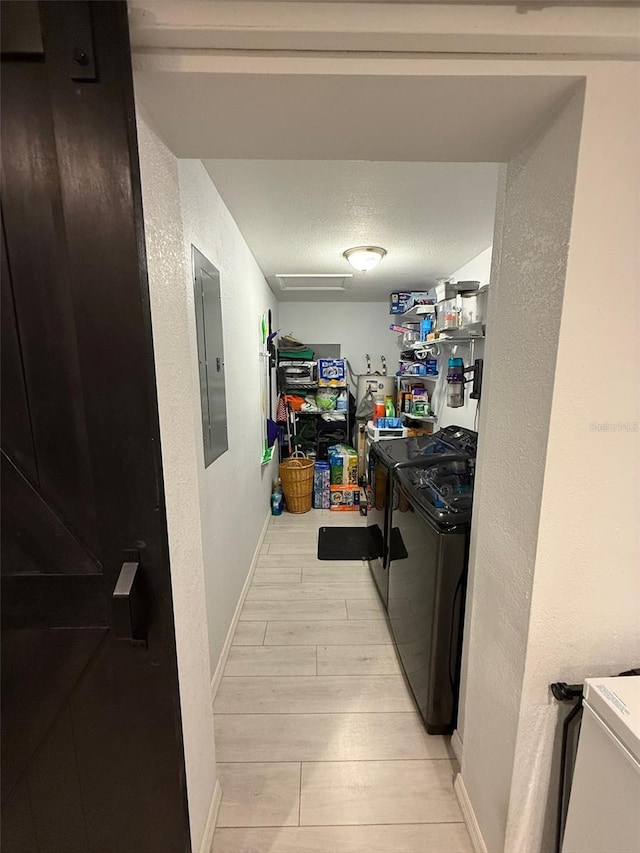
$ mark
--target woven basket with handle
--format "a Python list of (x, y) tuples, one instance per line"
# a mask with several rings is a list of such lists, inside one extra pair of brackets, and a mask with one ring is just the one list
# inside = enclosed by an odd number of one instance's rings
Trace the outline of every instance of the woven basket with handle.
[(290, 458), (279, 464), (279, 474), (287, 509), (291, 513), (303, 513), (309, 511), (312, 506), (312, 500), (314, 473), (314, 462), (306, 457), (301, 451), (295, 451)]

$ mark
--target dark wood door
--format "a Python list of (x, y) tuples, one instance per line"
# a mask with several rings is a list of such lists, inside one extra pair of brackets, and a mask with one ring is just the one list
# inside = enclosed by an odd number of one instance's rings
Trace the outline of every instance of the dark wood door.
[(190, 848), (174, 629), (148, 294), (147, 290), (126, 4), (118, 2), (46, 2), (39, 5), (43, 53), (3, 56), (2, 77), (2, 692), (2, 851), (9, 853), (182, 853)]

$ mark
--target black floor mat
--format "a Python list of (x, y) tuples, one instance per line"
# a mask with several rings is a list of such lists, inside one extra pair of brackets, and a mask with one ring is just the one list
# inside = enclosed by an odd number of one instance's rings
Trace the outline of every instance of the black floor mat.
[(375, 559), (377, 550), (369, 529), (365, 527), (320, 527), (318, 545), (318, 559), (328, 561), (347, 561)]
[[(375, 560), (382, 550), (382, 534), (377, 526), (367, 527), (342, 528), (338, 527), (323, 527), (319, 528), (318, 560), (334, 561)], [(397, 560), (407, 559), (408, 555), (398, 528), (393, 528), (391, 539), (391, 560)]]

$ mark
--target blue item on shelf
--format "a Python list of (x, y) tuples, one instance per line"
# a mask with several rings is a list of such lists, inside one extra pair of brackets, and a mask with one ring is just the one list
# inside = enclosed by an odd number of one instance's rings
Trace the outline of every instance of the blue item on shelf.
[(429, 315), (422, 319), (421, 318), (420, 327), (420, 341), (426, 341), (428, 336), (433, 330), (433, 319), (431, 315)]
[(381, 429), (397, 429), (402, 428), (403, 425), (402, 418), (398, 417), (382, 417), (376, 419), (374, 424), (376, 428)]

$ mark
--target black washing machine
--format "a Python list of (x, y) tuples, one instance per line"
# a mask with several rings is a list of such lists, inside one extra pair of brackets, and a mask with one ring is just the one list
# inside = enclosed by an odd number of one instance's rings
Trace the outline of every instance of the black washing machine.
[(398, 496), (398, 509), (392, 509), (391, 522), (399, 544), (392, 548), (388, 571), (388, 615), (398, 655), (427, 730), (430, 734), (448, 734), (454, 730), (457, 716), (462, 639), (475, 468), (475, 458), (458, 447), (459, 453), (432, 455), (430, 468), (399, 468), (395, 474)]
[(408, 503), (405, 495), (401, 493), (393, 476), (394, 471), (404, 468), (422, 467), (432, 464), (434, 457), (455, 454), (461, 454), (475, 459), (477, 444), (477, 433), (459, 426), (449, 426), (431, 435), (375, 442), (371, 443), (367, 474), (367, 514), (371, 556), (369, 565), (381, 598), (386, 608), (388, 603), (388, 571), (392, 557), (403, 555), (405, 549), (398, 535), (397, 523), (392, 523), (392, 510), (397, 510), (401, 513), (408, 512)]

